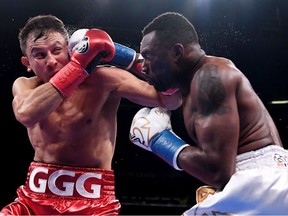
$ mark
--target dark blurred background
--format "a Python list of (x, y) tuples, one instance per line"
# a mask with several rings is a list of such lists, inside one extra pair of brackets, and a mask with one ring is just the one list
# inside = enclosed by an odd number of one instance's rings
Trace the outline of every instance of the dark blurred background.
[[(285, 147), (288, 148), (288, 129), (287, 104), (270, 104), (274, 100), (288, 100), (287, 90), (288, 64), (286, 53), (288, 46), (288, 0), (136, 0), (21, 0), (0, 0), (1, 51), (0, 90), (0, 119), (2, 123), (0, 127), (1, 139), (1, 157), (0, 208), (14, 200), (17, 187), (25, 181), (28, 167), (33, 157), (33, 151), (26, 134), (26, 129), (15, 120), (11, 106), (12, 98), (11, 89), (12, 83), (18, 76), (27, 76), (26, 70), (20, 61), (21, 54), (17, 37), (19, 29), (23, 27), (29, 17), (41, 14), (54, 14), (64, 21), (70, 30), (80, 28), (100, 28), (107, 31), (114, 41), (133, 48), (138, 52), (141, 39), (141, 31), (144, 26), (160, 13), (171, 11), (179, 12), (186, 16), (195, 26), (203, 48), (207, 54), (230, 58), (237, 66), (250, 80), (254, 88), (267, 107), (277, 125)], [(173, 214), (179, 215), (195, 203), (195, 191), (202, 183), (185, 173), (175, 170), (151, 153), (132, 145), (128, 138), (130, 124), (133, 116), (141, 107), (123, 99), (118, 114), (118, 133), (117, 144), (113, 164), (116, 177), (116, 193), (122, 204), (122, 214), (160, 214), (164, 215)], [(186, 141), (190, 142), (183, 125), (181, 110), (175, 110), (172, 115), (173, 130)]]

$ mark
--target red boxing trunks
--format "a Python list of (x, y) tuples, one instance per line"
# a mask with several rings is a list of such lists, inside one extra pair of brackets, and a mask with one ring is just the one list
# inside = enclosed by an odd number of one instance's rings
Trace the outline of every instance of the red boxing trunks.
[(25, 185), (18, 188), (17, 191), (18, 196), (15, 201), (4, 207), (1, 212), (10, 215), (94, 215), (118, 215), (121, 207), (119, 200), (115, 197), (114, 174), (113, 170), (107, 170), (101, 169), (72, 167), (32, 162), (30, 165)]

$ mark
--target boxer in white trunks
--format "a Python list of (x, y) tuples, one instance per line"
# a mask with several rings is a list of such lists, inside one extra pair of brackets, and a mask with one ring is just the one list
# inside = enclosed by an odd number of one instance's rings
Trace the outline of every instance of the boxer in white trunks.
[(231, 60), (225, 58), (207, 55), (201, 48), (194, 26), (180, 13), (168, 12), (158, 16), (145, 26), (142, 32), (143, 37), (141, 43), (140, 52), (144, 58), (143, 70), (148, 76), (148, 80), (159, 91), (164, 91), (170, 88), (178, 88), (183, 97), (183, 103), (182, 110), (185, 127), (193, 143), (187, 143), (175, 134), (172, 130), (170, 119), (170, 112), (162, 108), (142, 108), (134, 117), (130, 130), (130, 140), (135, 144), (157, 155), (177, 170), (182, 170), (206, 184), (197, 191), (197, 203), (182, 215), (288, 215), (288, 152), (283, 147), (279, 134), (271, 116), (245, 76), (234, 64)]

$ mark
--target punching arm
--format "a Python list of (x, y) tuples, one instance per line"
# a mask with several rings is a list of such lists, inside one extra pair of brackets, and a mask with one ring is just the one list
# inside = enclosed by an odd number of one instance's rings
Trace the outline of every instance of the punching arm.
[[(144, 60), (141, 54), (136, 52), (135, 50), (121, 44), (114, 42), (115, 52), (115, 54), (113, 58), (109, 61), (105, 61), (105, 63), (122, 68), (133, 73), (141, 79), (145, 80), (145, 72), (142, 71), (143, 65)], [(84, 36), (85, 34), (89, 29), (77, 29), (71, 36), (69, 40), (69, 53), (72, 54), (72, 53), (75, 49), (75, 47)], [(164, 95), (168, 96), (173, 94), (178, 91), (177, 87), (176, 89), (169, 89), (166, 91), (160, 92)]]

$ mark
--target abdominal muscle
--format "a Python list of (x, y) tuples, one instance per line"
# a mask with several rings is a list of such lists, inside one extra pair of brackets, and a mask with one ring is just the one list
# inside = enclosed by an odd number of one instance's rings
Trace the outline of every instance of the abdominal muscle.
[(115, 147), (117, 126), (116, 115), (119, 104), (119, 101), (110, 102), (110, 103), (106, 102), (106, 103), (99, 112), (95, 112), (95, 104), (89, 108), (85, 108), (80, 111), (74, 108), (76, 112), (67, 116), (67, 110), (65, 110), (63, 115), (63, 110), (55, 112), (49, 115), (48, 118), (36, 124), (32, 127), (27, 129), (30, 141), (35, 151), (34, 161), (61, 165), (83, 167), (89, 167), (107, 169), (111, 169), (111, 165)]

